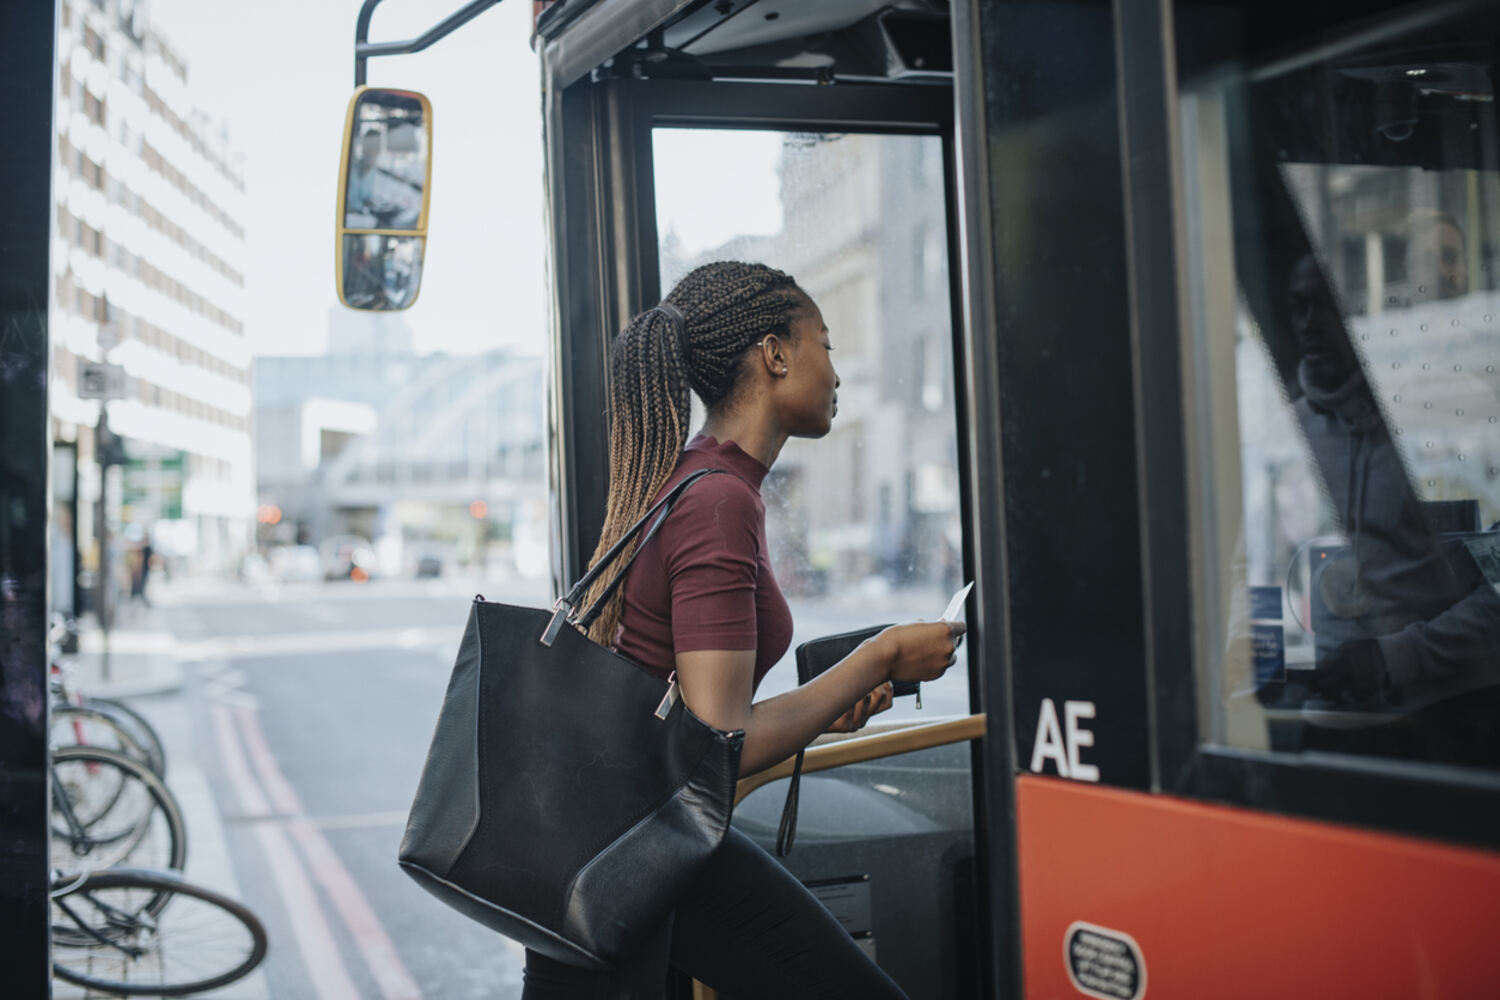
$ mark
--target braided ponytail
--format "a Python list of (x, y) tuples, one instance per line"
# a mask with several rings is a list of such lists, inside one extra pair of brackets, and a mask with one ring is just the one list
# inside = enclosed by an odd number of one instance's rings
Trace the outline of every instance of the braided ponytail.
[[(609, 390), (610, 411), (609, 484), (604, 522), (591, 566), (643, 515), (669, 478), (686, 444), (691, 412), (689, 390), (696, 392), (710, 411), (732, 400), (747, 352), (767, 335), (789, 336), (792, 321), (808, 299), (789, 275), (764, 265), (718, 261), (698, 268), (683, 278), (663, 302), (683, 317), (680, 324), (667, 308), (653, 308), (634, 317), (613, 344)], [(597, 643), (612, 647), (622, 610), (624, 590), (623, 584), (610, 598), (588, 632)], [(586, 594), (584, 607), (591, 606), (609, 583), (608, 572)]]

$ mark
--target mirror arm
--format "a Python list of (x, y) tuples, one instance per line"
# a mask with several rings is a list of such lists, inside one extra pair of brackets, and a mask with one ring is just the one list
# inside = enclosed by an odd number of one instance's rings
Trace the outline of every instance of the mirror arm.
[(364, 0), (357, 18), (355, 54), (355, 87), (365, 86), (366, 80), (366, 62), (369, 57), (406, 54), (422, 51), (502, 0), (474, 0), (417, 38), (404, 41), (373, 43), (368, 42), (369, 25), (374, 9), (383, 0)]

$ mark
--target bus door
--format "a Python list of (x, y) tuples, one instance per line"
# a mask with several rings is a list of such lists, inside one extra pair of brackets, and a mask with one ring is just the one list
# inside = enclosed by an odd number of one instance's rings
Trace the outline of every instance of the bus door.
[(1014, 685), (1018, 875), (1026, 995), (1047, 997), (1470, 996), (1494, 994), (1492, 929), (1500, 924), (1500, 505), (1500, 304), (1497, 300), (1500, 146), (1494, 93), (1500, 25), (1494, 4), (1120, 3), (955, 6), (985, 87), (957, 95), (985, 132), (976, 166), (989, 182), (970, 261), (989, 252), (1004, 453), (1009, 662)]
[[(829, 326), (841, 383), (839, 417), (826, 440), (788, 442), (763, 488), (775, 572), (792, 608), (797, 643), (872, 625), (940, 616), (954, 593), (976, 575), (980, 529), (970, 515), (963, 328), (958, 279), (952, 90), (945, 73), (898, 82), (818, 81), (818, 73), (770, 65), (719, 72), (692, 18), (640, 39), (625, 36), (580, 80), (558, 76), (570, 30), (590, 39), (578, 21), (543, 48), (557, 294), (556, 479), (566, 512), (558, 527), (560, 580), (578, 575), (598, 533), (605, 483), (604, 360), (607, 342), (631, 314), (654, 304), (692, 267), (718, 258), (762, 261), (791, 273), (819, 304)], [(958, 666), (848, 740), (824, 739), (808, 753), (795, 844), (784, 862), (828, 906), (884, 969), (918, 1000), (985, 996), (991, 936), (982, 861), (1007, 838), (976, 819), (982, 672), (986, 637), (973, 615)], [(743, 783), (734, 824), (773, 851), (788, 786), (785, 767)], [(797, 683), (791, 652), (759, 691), (763, 697)], [(759, 38), (762, 45), (804, 43), (794, 32)], [(941, 49), (947, 53), (947, 21), (941, 18)]]

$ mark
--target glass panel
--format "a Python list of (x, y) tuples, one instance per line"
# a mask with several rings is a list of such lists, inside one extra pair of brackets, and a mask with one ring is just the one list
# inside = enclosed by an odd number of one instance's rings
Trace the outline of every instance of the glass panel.
[(405, 309), (414, 304), (420, 285), (425, 237), (346, 233), (342, 237), (342, 296), (344, 304), (352, 308), (373, 311), (389, 311)]
[(422, 98), (412, 93), (372, 89), (360, 95), (355, 110), (345, 187), (344, 226), (353, 229), (378, 229), (419, 231), (428, 171), (429, 136)]
[(1490, 15), (1462, 22), (1413, 21), (1327, 44), (1263, 69), (1221, 66), (1181, 83), (1190, 305), (1186, 336), (1190, 450), (1198, 493), (1195, 525), (1205, 572), (1198, 611), (1205, 733), (1215, 742), (1293, 752), (1334, 751), (1494, 767), (1500, 760), (1500, 599), (1500, 344), (1500, 147), (1493, 88), (1495, 22)]
[[(654, 131), (661, 280), (664, 291), (697, 265), (720, 258), (758, 260), (792, 273), (819, 305), (829, 327), (840, 379), (839, 415), (827, 439), (788, 441), (763, 487), (773, 567), (792, 609), (796, 629), (792, 644), (881, 623), (938, 618), (960, 583), (962, 560), (945, 203), (939, 137), (676, 129)], [(920, 712), (912, 698), (900, 698), (886, 718), (969, 714), (965, 645), (958, 664), (939, 681), (924, 686)], [(796, 685), (792, 650), (761, 686), (762, 697)]]
[[(834, 910), (856, 938), (913, 999), (978, 997), (977, 962), (979, 951), (968, 743), (957, 743), (803, 776), (797, 830), (793, 848), (784, 863)], [(759, 788), (736, 806), (734, 826), (773, 853), (788, 785), (786, 778)]]

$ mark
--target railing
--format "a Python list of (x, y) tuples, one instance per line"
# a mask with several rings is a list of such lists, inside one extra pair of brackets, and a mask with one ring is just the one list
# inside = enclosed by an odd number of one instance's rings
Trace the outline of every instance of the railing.
[[(981, 738), (985, 732), (986, 716), (981, 714), (937, 722), (912, 724), (895, 723), (878, 731), (846, 736), (834, 735), (820, 737), (806, 752), (802, 769), (804, 774), (964, 741)], [(791, 775), (795, 758), (789, 758), (772, 767), (739, 780), (736, 791), (736, 804), (755, 790), (771, 782)]]

